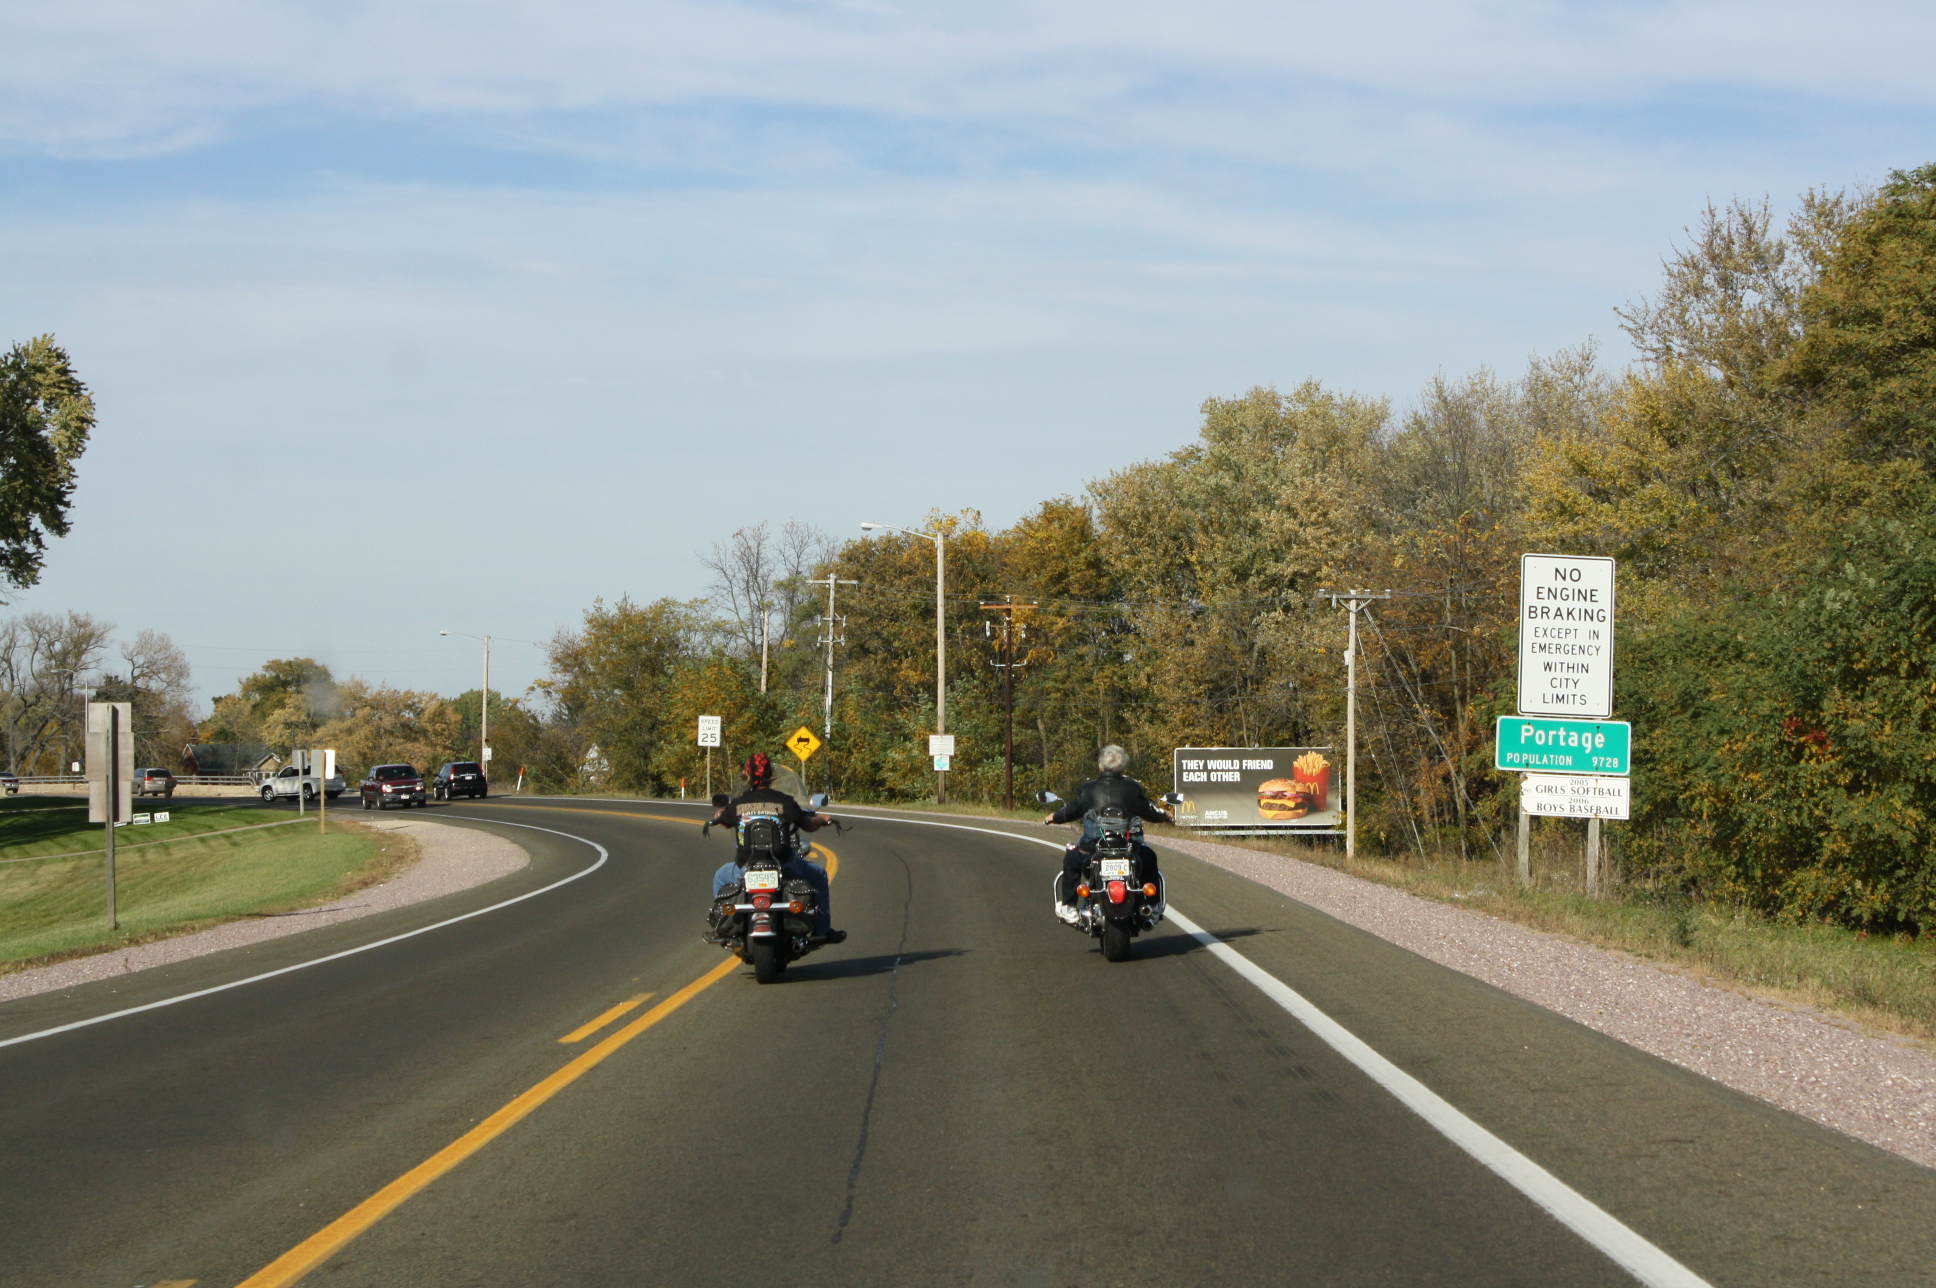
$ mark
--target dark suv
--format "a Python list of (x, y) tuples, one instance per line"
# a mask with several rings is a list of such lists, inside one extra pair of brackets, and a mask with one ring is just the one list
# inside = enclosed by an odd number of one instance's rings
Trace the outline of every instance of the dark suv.
[(485, 798), (488, 794), (488, 781), (481, 765), (475, 762), (453, 762), (442, 765), (432, 780), (431, 792), (433, 799), (446, 800), (462, 797)]
[(364, 810), (386, 808), (393, 804), (427, 806), (428, 799), (423, 778), (412, 766), (405, 764), (375, 765), (360, 785), (359, 792)]

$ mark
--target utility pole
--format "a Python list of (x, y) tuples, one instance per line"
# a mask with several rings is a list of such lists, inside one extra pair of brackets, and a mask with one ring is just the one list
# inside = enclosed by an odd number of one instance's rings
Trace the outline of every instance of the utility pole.
[(829, 757), (827, 763), (827, 788), (830, 795), (832, 786), (831, 759), (831, 732), (834, 689), (834, 650), (837, 644), (845, 644), (844, 636), (841, 632), (846, 619), (835, 614), (836, 587), (841, 584), (855, 586), (859, 584), (856, 580), (838, 579), (831, 571), (825, 579), (810, 580), (807, 584), (827, 586), (827, 609), (822, 621), (825, 633), (817, 642), (825, 647), (824, 687), (823, 741), (829, 744)]
[[(1014, 807), (1013, 774), (1014, 753), (1013, 744), (1013, 673), (1017, 664), (1014, 659), (1014, 643), (1018, 630), (1025, 639), (1026, 623), (1016, 623), (1015, 616), (1018, 609), (1026, 612), (1037, 607), (1035, 603), (1015, 604), (1012, 595), (1004, 595), (1002, 603), (981, 603), (982, 611), (1001, 614), (1000, 631), (1001, 661), (994, 663), (1003, 672), (1003, 696), (1005, 719), (1005, 785), (1004, 808), (1012, 811)], [(992, 636), (996, 628), (994, 620), (985, 620), (985, 633)]]
[(1328, 598), (1334, 608), (1342, 606), (1349, 610), (1349, 641), (1344, 656), (1347, 666), (1347, 754), (1346, 777), (1346, 858), (1355, 857), (1355, 829), (1357, 818), (1355, 790), (1356, 784), (1356, 722), (1357, 662), (1359, 635), (1359, 616), (1373, 602), (1390, 599), (1392, 592), (1388, 589), (1380, 593), (1354, 589), (1343, 593), (1320, 589), (1318, 593), (1320, 597)]

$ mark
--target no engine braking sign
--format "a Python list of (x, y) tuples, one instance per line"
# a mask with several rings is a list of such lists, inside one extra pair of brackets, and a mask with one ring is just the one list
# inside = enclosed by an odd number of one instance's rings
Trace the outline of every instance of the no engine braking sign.
[(1523, 556), (1519, 624), (1518, 708), (1519, 714), (1604, 719), (1611, 716), (1613, 707), (1613, 645), (1615, 562), (1612, 558), (1527, 554)]

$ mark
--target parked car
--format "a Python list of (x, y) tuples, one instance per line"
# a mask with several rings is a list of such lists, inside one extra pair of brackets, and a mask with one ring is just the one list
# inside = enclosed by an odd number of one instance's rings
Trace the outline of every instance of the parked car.
[(340, 773), (332, 776), (326, 781), (315, 774), (303, 774), (293, 765), (284, 768), (274, 775), (261, 780), (259, 791), (262, 798), (268, 804), (280, 799), (295, 799), (299, 794), (304, 801), (314, 801), (320, 792), (333, 801), (346, 790), (346, 782)]
[(488, 781), (482, 766), (475, 762), (449, 762), (440, 767), (433, 778), (431, 790), (434, 799), (447, 800), (462, 797), (484, 798), (488, 796)]
[(382, 809), (394, 804), (428, 806), (428, 796), (423, 777), (411, 766), (404, 763), (374, 766), (359, 786), (363, 809)]
[(5, 795), (18, 795), (20, 788), (20, 781), (18, 776), (11, 772), (0, 772), (0, 787), (4, 787)]
[(165, 800), (171, 799), (176, 783), (174, 775), (166, 768), (137, 768), (133, 774), (132, 795), (137, 796), (161, 795)]

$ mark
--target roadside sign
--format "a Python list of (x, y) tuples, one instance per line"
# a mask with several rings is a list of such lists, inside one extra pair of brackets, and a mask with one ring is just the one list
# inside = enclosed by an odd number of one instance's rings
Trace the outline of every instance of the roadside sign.
[(1500, 716), (1497, 723), (1495, 768), (1512, 771), (1624, 776), (1630, 773), (1631, 724), (1620, 721), (1593, 721)]
[(151, 821), (151, 815), (148, 813), (136, 813), (131, 816), (130, 822), (134, 825), (148, 825)]
[[(130, 702), (88, 702), (86, 708), (85, 741), (85, 760), (89, 797), (89, 823), (108, 822), (108, 786), (110, 758), (114, 760), (115, 796), (115, 823), (125, 824), (131, 821), (132, 782), (136, 756)], [(111, 716), (116, 736), (110, 737)]]
[(929, 736), (929, 755), (940, 758), (950, 758), (956, 753), (955, 736), (947, 734), (934, 734)]
[(488, 746), (482, 747), (482, 754), (481, 758), (484, 763), (490, 763), (493, 758), (493, 749)]
[(945, 772), (950, 771), (951, 755), (938, 754), (933, 757), (933, 764), (935, 772)]
[(786, 739), (785, 744), (803, 762), (809, 759), (823, 744), (805, 725), (797, 729)]
[[(322, 762), (322, 771), (321, 775), (326, 781), (336, 776), (336, 752), (334, 748), (321, 750)], [(488, 760), (488, 747), (485, 754)]]
[(1177, 823), (1186, 827), (1333, 830), (1342, 825), (1342, 802), (1334, 789), (1331, 747), (1223, 748), (1196, 747), (1173, 750), (1173, 783), (1184, 799), (1176, 810)]
[(1630, 807), (1630, 779), (1603, 775), (1525, 774), (1522, 779), (1521, 808), (1525, 813), (1540, 816), (1628, 820)]
[(722, 717), (702, 715), (697, 719), (697, 746), (708, 748), (721, 746), (721, 733)]
[(168, 823), (171, 819), (171, 812), (155, 812), (152, 816), (154, 823)]
[(1612, 715), (1615, 559), (1526, 553), (1521, 560), (1518, 672), (1518, 711), (1524, 715), (1549, 715), (1604, 719)]

